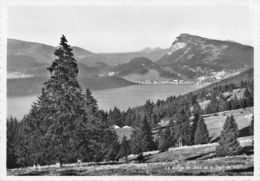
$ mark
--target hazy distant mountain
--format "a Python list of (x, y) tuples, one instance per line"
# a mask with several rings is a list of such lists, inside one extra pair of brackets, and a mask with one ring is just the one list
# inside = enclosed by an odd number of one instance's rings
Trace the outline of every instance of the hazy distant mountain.
[[(8, 71), (14, 71), (23, 73), (34, 72), (34, 70), (27, 70), (33, 68), (36, 69), (46, 64), (50, 65), (51, 61), (55, 58), (54, 55), (55, 47), (53, 46), (43, 44), (12, 39), (8, 39), (7, 48)], [(79, 47), (72, 47), (74, 55), (79, 64), (83, 64), (89, 67), (87, 68), (94, 67), (98, 68), (95, 70), (96, 74), (112, 71), (112, 67), (118, 64), (123, 64), (129, 62), (133, 58), (144, 56), (154, 61), (158, 60), (158, 59), (168, 51), (158, 48), (151, 50), (153, 51), (145, 52), (139, 51), (135, 52), (119, 53), (94, 53)], [(46, 75), (45, 69), (36, 70), (38, 75)], [(26, 68), (30, 62), (34, 64), (29, 66), (26, 70)], [(90, 74), (94, 74), (93, 70)], [(100, 71), (98, 73), (97, 69)]]
[[(253, 66), (253, 47), (229, 41), (225, 41), (215, 40), (187, 34), (182, 34), (177, 37), (168, 50), (159, 48), (146, 48), (140, 51), (135, 52), (117, 53), (94, 53), (79, 47), (73, 47), (75, 57), (79, 64), (80, 73), (79, 76), (85, 76), (89, 77), (101, 75), (107, 75), (112, 72), (118, 73), (116, 75), (132, 80), (136, 79), (181, 79), (204, 80), (219, 79), (244, 70)], [(53, 54), (55, 47), (38, 43), (28, 42), (12, 39), (8, 39), (7, 68), (9, 74), (17, 73), (27, 74), (40, 77), (49, 75), (46, 69), (54, 58)]]
[(191, 78), (208, 75), (212, 74), (212, 72), (225, 71), (244, 70), (253, 66), (253, 47), (245, 45), (240, 44), (235, 42), (215, 40), (192, 35), (186, 34), (180, 34), (172, 44), (167, 54), (160, 58), (156, 63), (161, 66), (166, 68), (170, 71), (180, 74), (184, 77)]
[[(50, 64), (53, 59), (55, 58), (54, 56), (54, 52), (56, 47), (39, 43), (29, 42), (18, 40), (12, 39), (8, 39), (7, 46), (7, 54), (9, 55), (13, 55), (20, 56), (22, 55), (30, 57), (36, 61), (37, 63), (46, 64)], [(77, 47), (73, 47), (72, 46), (74, 55), (78, 62), (84, 64), (88, 66), (93, 66), (96, 62), (103, 61), (104, 57), (100, 55), (97, 55), (87, 50)]]
[[(24, 75), (29, 75), (35, 77), (45, 77), (49, 76), (49, 73), (46, 68), (51, 64), (49, 63), (40, 63), (36, 61), (36, 59), (30, 56), (24, 55), (12, 55), (8, 54), (7, 57), (7, 69), (8, 75), (11, 75), (19, 73), (19, 74)], [(96, 76), (100, 74), (99, 69), (95, 67), (90, 67), (82, 63), (78, 63), (79, 65), (79, 76)]]
[(147, 53), (154, 52), (165, 52), (166, 54), (167, 50), (165, 49), (163, 49), (158, 47), (154, 48), (148, 47), (143, 49), (139, 52)]
[(106, 57), (106, 59), (105, 63), (109, 65), (115, 66), (118, 64), (123, 64), (128, 62), (132, 59), (138, 57), (144, 57), (148, 58), (154, 62), (161, 58), (166, 52), (167, 54), (167, 50), (165, 49), (155, 48), (157, 49), (151, 49), (151, 51), (145, 51), (143, 50), (134, 52), (118, 53), (101, 53), (98, 55), (102, 55)]

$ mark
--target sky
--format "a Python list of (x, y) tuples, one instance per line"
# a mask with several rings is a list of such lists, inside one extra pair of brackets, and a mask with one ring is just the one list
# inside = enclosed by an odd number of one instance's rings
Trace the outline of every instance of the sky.
[(28, 6), (18, 5), (13, 5), (8, 7), (8, 17), (7, 22), (8, 34), (8, 38), (11, 38), (42, 43), (50, 45), (57, 46), (61, 35), (64, 34), (72, 46), (78, 46), (93, 52), (125, 52), (138, 51), (147, 47), (156, 48), (154, 47), (168, 48), (179, 34), (183, 33), (187, 33), (204, 37), (223, 40), (230, 40), (249, 45), (253, 45), (252, 28), (252, 22), (250, 18), (250, 8), (246, 5), (148, 5), (125, 5), (95, 5), (73, 6), (65, 6), (57, 5), (53, 6), (33, 5)]

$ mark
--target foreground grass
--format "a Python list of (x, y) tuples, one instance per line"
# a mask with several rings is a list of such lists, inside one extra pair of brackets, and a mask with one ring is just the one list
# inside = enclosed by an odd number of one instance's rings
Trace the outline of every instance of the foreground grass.
[(239, 155), (239, 156), (216, 158), (204, 160), (189, 161), (179, 162), (178, 161), (172, 162), (145, 163), (130, 163), (126, 164), (106, 165), (85, 165), (74, 167), (55, 168), (49, 169), (34, 170), (20, 171), (16, 170), (15, 172), (9, 170), (8, 175), (51, 175), (55, 176), (66, 175), (91, 176), (118, 175), (177, 175), (253, 175), (253, 156)]
[(159, 175), (157, 176), (176, 175), (253, 175), (254, 164), (252, 136), (248, 137), (239, 138), (239, 142), (243, 148), (241, 155), (229, 157), (216, 157), (214, 151), (217, 143), (213, 143), (205, 145), (197, 145), (185, 147), (174, 148), (162, 153), (152, 152), (146, 155), (146, 163), (135, 163), (135, 156), (130, 157), (131, 162), (127, 164), (122, 162), (106, 163), (90, 163), (72, 164), (64, 165), (64, 167), (60, 168), (53, 166), (46, 167), (38, 169), (30, 168), (12, 169), (8, 170), (8, 175), (51, 175), (55, 176), (64, 175), (92, 176), (117, 175)]

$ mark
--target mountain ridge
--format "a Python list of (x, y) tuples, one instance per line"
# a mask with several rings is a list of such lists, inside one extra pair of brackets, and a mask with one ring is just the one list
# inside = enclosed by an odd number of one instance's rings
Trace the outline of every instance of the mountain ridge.
[(156, 62), (158, 64), (169, 69), (169, 71), (176, 72), (183, 75), (185, 77), (194, 79), (203, 76), (210, 76), (214, 72), (223, 71), (236, 71), (240, 69), (243, 70), (247, 69), (253, 66), (253, 47), (233, 42), (204, 38), (199, 36), (187, 34), (182, 34), (176, 38), (171, 45), (167, 54), (166, 54)]
[[(168, 49), (156, 48), (153, 49), (148, 47), (138, 52), (114, 53), (95, 53), (80, 47), (72, 46), (75, 58), (80, 66), (81, 70), (80, 76), (107, 76), (112, 72), (119, 73), (116, 75), (122, 77), (138, 73), (136, 74), (139, 76), (131, 76), (134, 77), (140, 77), (148, 72), (157, 71), (160, 77), (167, 79), (178, 79), (198, 81), (213, 81), (218, 77), (222, 78), (247, 69), (253, 66), (253, 47), (246, 45), (240, 43), (222, 40), (216, 40), (186, 33), (182, 33), (175, 39)], [(7, 58), (8, 72), (20, 72), (26, 74), (30, 74), (39, 76), (46, 75), (46, 70), (42, 67), (49, 65), (54, 58), (53, 52), (55, 51), (55, 47), (35, 42), (29, 42), (13, 39), (8, 39)], [(149, 59), (149, 64), (143, 66), (141, 62), (130, 62), (134, 59), (142, 60), (144, 58)], [(31, 61), (32, 65), (29, 65)]]

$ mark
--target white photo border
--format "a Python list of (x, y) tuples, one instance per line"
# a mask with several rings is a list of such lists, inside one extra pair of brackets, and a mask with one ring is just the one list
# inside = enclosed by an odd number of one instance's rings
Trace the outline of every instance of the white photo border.
[[(260, 146), (259, 142), (260, 136), (260, 114), (259, 110), (260, 106), (260, 48), (260, 0), (8, 0), (0, 0), (0, 62), (1, 60), (0, 69), (0, 142), (0, 180), (74, 180), (132, 180), (170, 180), (174, 179), (179, 180), (254, 180), (260, 180)], [(6, 79), (7, 75), (6, 66), (7, 38), (7, 16), (8, 6), (17, 5), (15, 6), (46, 5), (50, 6), (63, 5), (67, 6), (72, 5), (94, 5), (143, 5), (141, 4), (149, 5), (195, 5), (220, 5), (218, 4), (231, 5), (248, 4), (251, 9), (251, 21), (254, 31), (251, 32), (254, 38), (254, 82), (255, 86), (254, 105), (255, 127), (254, 134), (254, 176), (200, 176), (172, 176), (174, 177), (166, 176), (126, 176), (128, 177), (120, 176), (103, 176), (99, 177), (95, 176), (88, 177), (84, 176), (77, 176), (75, 177), (71, 176), (67, 177), (61, 176), (57, 177), (51, 176), (32, 176), (28, 177), (10, 176), (6, 176), (6, 116), (7, 108)]]

